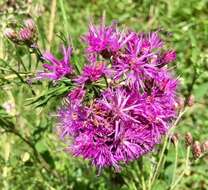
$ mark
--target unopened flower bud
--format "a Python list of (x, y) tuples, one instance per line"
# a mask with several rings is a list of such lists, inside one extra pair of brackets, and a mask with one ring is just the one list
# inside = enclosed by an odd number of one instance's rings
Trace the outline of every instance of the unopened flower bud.
[(194, 159), (198, 159), (201, 155), (202, 153), (201, 146), (199, 142), (200, 141), (195, 141), (192, 147), (192, 153), (194, 157)]
[(193, 138), (191, 133), (189, 132), (188, 131), (185, 135), (185, 143), (187, 147), (192, 145), (193, 143)]
[(28, 28), (23, 28), (19, 31), (18, 36), (19, 34), (19, 40), (24, 41), (28, 41), (32, 39), (33, 35), (32, 31)]
[(17, 36), (16, 32), (11, 28), (7, 28), (4, 30), (4, 34), (7, 38), (11, 39), (11, 40), (16, 38)]
[(204, 153), (208, 152), (208, 140), (207, 140), (202, 144), (202, 148), (203, 152)]
[(171, 142), (175, 145), (176, 145), (179, 139), (179, 134), (178, 133), (174, 133), (171, 137)]
[(36, 26), (35, 27), (35, 22), (31, 19), (28, 19), (24, 20), (24, 26), (25, 24), (26, 28), (29, 28), (31, 30), (35, 30)]
[(191, 106), (189, 107), (193, 106), (195, 98), (192, 94), (188, 99), (188, 103), (187, 101), (188, 105), (189, 106)]

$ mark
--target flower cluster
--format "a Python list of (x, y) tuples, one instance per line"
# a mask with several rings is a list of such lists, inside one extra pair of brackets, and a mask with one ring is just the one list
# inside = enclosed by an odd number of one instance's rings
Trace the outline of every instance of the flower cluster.
[(176, 54), (174, 50), (164, 51), (164, 43), (157, 32), (143, 33), (138, 33), (131, 31), (120, 31), (115, 22), (109, 26), (105, 26), (104, 19), (99, 27), (90, 23), (88, 33), (81, 38), (86, 43), (86, 56), (89, 63), (84, 66), (81, 74), (76, 74), (70, 62), (71, 48), (63, 48), (64, 56), (63, 60), (58, 60), (48, 53), (44, 55), (44, 59), (50, 61), (52, 65), (45, 64), (43, 67), (52, 72), (39, 74), (43, 77), (57, 80), (73, 72), (74, 74), (70, 76), (73, 83), (74, 87), (68, 95), (66, 104), (58, 112), (58, 123), (57, 130), (62, 140), (68, 139), (66, 150), (75, 156), (81, 156), (85, 159), (89, 159), (99, 169), (109, 166), (113, 166), (117, 171), (120, 170), (120, 164), (132, 161), (153, 150), (156, 144), (160, 143), (162, 136), (166, 134), (171, 125), (171, 121), (176, 117), (176, 90), (178, 81), (171, 74), (166, 65), (176, 60)]

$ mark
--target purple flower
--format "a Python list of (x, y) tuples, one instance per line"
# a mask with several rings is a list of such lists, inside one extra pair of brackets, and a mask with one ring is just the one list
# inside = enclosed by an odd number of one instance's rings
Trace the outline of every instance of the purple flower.
[(68, 94), (68, 96), (69, 100), (73, 102), (74, 103), (79, 103), (77, 104), (81, 103), (84, 97), (86, 92), (85, 91), (83, 88), (79, 87), (78, 87), (74, 89)]
[(131, 39), (133, 35), (132, 33), (128, 34), (123, 33), (125, 32), (120, 32), (117, 27), (115, 22), (113, 23), (109, 26), (105, 26), (105, 19), (106, 18), (102, 17), (102, 21), (100, 25), (101, 26), (96, 26), (91, 23), (90, 23), (88, 32), (83, 38), (84, 42), (88, 45), (86, 51), (88, 55), (89, 60), (93, 62), (96, 61), (96, 56), (97, 54), (101, 54), (104, 58), (109, 58), (120, 49)]
[(159, 36), (157, 32), (151, 32), (149, 33), (144, 35), (142, 45), (142, 51), (145, 52), (149, 52), (155, 49), (161, 48), (163, 45), (163, 43)]
[(168, 51), (164, 53), (162, 59), (163, 64), (166, 64), (172, 62), (176, 60), (176, 52), (174, 51)]
[(18, 36), (19, 34), (19, 40), (24, 41), (30, 41), (33, 37), (33, 32), (28, 28), (23, 28), (19, 31)]
[(143, 86), (143, 84), (146, 78), (153, 78), (154, 76), (158, 71), (158, 55), (150, 51), (149, 50), (144, 52), (143, 45), (143, 38), (137, 35), (135, 35), (133, 39), (128, 42), (124, 53), (119, 57), (115, 59), (113, 67), (116, 71), (116, 74), (114, 78), (117, 79), (121, 78), (124, 76), (126, 79), (126, 83), (130, 84), (132, 86), (136, 86), (137, 88)]
[(72, 102), (68, 104), (66, 104), (68, 105), (58, 111), (59, 122), (58, 127), (57, 129), (60, 136), (63, 140), (66, 136), (75, 136), (79, 134), (79, 130), (82, 128), (83, 128), (85, 120), (87, 119), (87, 109), (76, 104), (72, 104), (74, 103)]
[(32, 31), (36, 29), (36, 26), (34, 21), (32, 20), (34, 19), (29, 19), (31, 18), (24, 20), (24, 24), (26, 27), (27, 28), (31, 30)]
[(94, 139), (93, 135), (85, 133), (80, 136), (76, 138), (75, 137), (74, 143), (71, 148), (70, 151), (76, 156), (82, 156), (86, 159), (92, 159), (92, 163), (98, 167), (98, 168), (102, 168), (108, 166), (114, 166), (115, 168), (119, 168), (117, 159), (114, 158), (114, 156), (109, 147), (105, 142), (103, 142)]
[[(171, 101), (164, 103), (163, 98), (168, 98), (164, 91), (159, 91), (161, 87), (151, 86), (155, 90), (150, 94), (146, 93), (140, 94), (139, 91), (123, 86), (112, 89), (108, 89), (102, 93), (101, 97), (96, 101), (93, 102), (87, 112), (88, 117), (81, 117), (85, 120), (78, 119), (79, 123), (72, 124), (71, 114), (73, 113), (77, 116), (80, 114), (79, 110), (72, 112), (71, 108), (67, 111), (64, 110), (60, 118), (63, 134), (69, 135), (73, 138), (73, 142), (68, 150), (76, 156), (82, 156), (86, 159), (90, 159), (99, 169), (107, 166), (112, 166), (117, 170), (119, 170), (119, 162), (128, 162), (138, 158), (147, 153), (154, 148), (155, 144), (160, 142), (161, 136), (165, 134), (169, 127), (169, 122), (175, 115), (173, 108), (175, 103)], [(171, 81), (170, 81), (165, 84), (161, 83), (162, 87), (164, 85), (163, 90), (172, 86)], [(172, 89), (169, 89), (170, 91), (176, 92)]]
[(39, 72), (37, 78), (39, 79), (43, 79), (45, 78), (53, 80), (58, 80), (67, 75), (72, 74), (73, 71), (72, 66), (70, 62), (70, 60), (72, 52), (72, 48), (70, 47), (65, 48), (67, 47), (62, 46), (63, 59), (62, 60), (58, 60), (58, 59), (54, 57), (54, 55), (48, 52), (44, 53), (43, 55), (43, 59), (50, 62), (50, 64), (43, 64), (43, 66), (46, 70), (47, 71)]
[(83, 84), (87, 82), (94, 82), (98, 80), (102, 77), (106, 75), (109, 75), (110, 71), (106, 66), (105, 63), (101, 63), (97, 62), (98, 63), (92, 63), (94, 64), (84, 66), (82, 74), (77, 78), (74, 81), (78, 84)]
[[(85, 65), (81, 74), (73, 78), (74, 88), (68, 95), (68, 104), (58, 112), (58, 131), (62, 139), (69, 138), (72, 140), (68, 143), (67, 151), (76, 156), (80, 156), (91, 161), (99, 170), (105, 167), (114, 167), (119, 172), (121, 163), (127, 163), (136, 159), (152, 151), (169, 129), (172, 121), (176, 117), (177, 111), (175, 106), (177, 99), (176, 93), (178, 82), (166, 67), (163, 66), (175, 60), (176, 56), (175, 51), (163, 51), (164, 42), (160, 38), (157, 32), (145, 33), (138, 33), (130, 31), (126, 32), (119, 30), (115, 23), (109, 26), (105, 26), (104, 17), (101, 26), (95, 26), (90, 23), (89, 31), (83, 38), (87, 45), (86, 51), (90, 64)], [(99, 88), (96, 96), (87, 88), (89, 83), (97, 82), (94, 88)], [(106, 80), (99, 80), (104, 76)], [(104, 81), (107, 84), (103, 85)]]
[(113, 115), (112, 117), (116, 120), (120, 118), (120, 119), (124, 120), (128, 120), (136, 122), (138, 122), (137, 120), (130, 115), (131, 111), (139, 109), (139, 104), (137, 101), (129, 103), (129, 99), (131, 99), (131, 94), (127, 94), (124, 89), (116, 89), (115, 91), (111, 90), (109, 90), (106, 97), (105, 93), (102, 98), (99, 102), (105, 106)]
[(155, 144), (154, 138), (153, 140), (148, 130), (140, 128), (141, 127), (135, 126), (130, 126), (132, 127), (127, 126), (126, 128), (124, 127), (120, 133), (119, 137), (117, 138), (117, 142), (121, 141), (112, 147), (116, 148), (115, 149), (115, 156), (116, 160), (127, 162), (137, 159), (141, 156), (147, 153), (153, 149)]

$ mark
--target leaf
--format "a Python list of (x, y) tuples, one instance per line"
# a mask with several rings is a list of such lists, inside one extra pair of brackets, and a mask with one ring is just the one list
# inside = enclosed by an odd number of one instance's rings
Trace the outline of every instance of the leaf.
[(167, 188), (168, 187), (167, 184), (163, 181), (162, 180), (158, 180), (156, 184), (152, 187), (152, 190), (163, 190)]
[(27, 104), (26, 105), (28, 106), (34, 104), (34, 106), (35, 108), (43, 106), (47, 104), (51, 98), (56, 97), (62, 96), (63, 95), (71, 89), (71, 86), (68, 84), (66, 87), (63, 83), (61, 86), (55, 87), (51, 89), (46, 90), (46, 92), (39, 96), (31, 99), (27, 99), (27, 101), (31, 101)]
[(35, 148), (36, 148), (38, 152), (43, 153), (41, 152), (47, 151), (47, 148), (44, 140), (42, 139), (35, 144)]
[(208, 83), (204, 83), (196, 87), (195, 91), (194, 89), (194, 94), (197, 101), (201, 100), (207, 93), (208, 91)]

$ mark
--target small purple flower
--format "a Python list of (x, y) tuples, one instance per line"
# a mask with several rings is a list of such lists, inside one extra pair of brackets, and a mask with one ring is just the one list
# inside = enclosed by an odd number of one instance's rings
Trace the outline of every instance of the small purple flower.
[(155, 49), (161, 48), (163, 45), (163, 43), (159, 36), (157, 32), (151, 32), (147, 34), (146, 33), (143, 37), (142, 44), (142, 51), (145, 52), (149, 52)]
[(90, 22), (89, 29), (89, 33), (85, 36), (83, 38), (84, 40), (88, 45), (87, 51), (90, 53), (96, 52), (99, 53), (106, 49), (107, 49), (107, 47), (110, 43), (112, 34), (114, 33), (115, 29), (115, 24), (113, 24), (110, 26), (106, 27), (104, 23), (101, 23), (101, 25), (97, 27), (98, 26), (95, 26), (91, 23)]
[(109, 111), (113, 113), (113, 115), (112, 117), (116, 120), (119, 118), (123, 120), (128, 120), (136, 122), (138, 122), (137, 120), (130, 115), (131, 111), (139, 109), (139, 105), (140, 106), (138, 102), (131, 102), (131, 105), (128, 101), (130, 98), (131, 100), (131, 94), (127, 94), (124, 89), (116, 89), (115, 91), (111, 90), (109, 90), (109, 93), (105, 94), (103, 94), (103, 96), (101, 100), (99, 102), (105, 106)]
[(116, 58), (114, 62), (113, 67), (116, 71), (116, 75), (113, 77), (116, 79), (122, 78), (124, 75), (126, 79), (126, 83), (130, 84), (132, 86), (136, 86), (137, 88), (143, 86), (143, 82), (144, 82), (146, 78), (153, 78), (154, 76), (158, 71), (158, 55), (150, 51), (149, 50), (144, 52), (143, 45), (143, 38), (137, 35), (138, 36), (135, 35), (133, 39), (128, 42), (124, 52), (120, 57)]
[(109, 26), (105, 26), (105, 19), (106, 18), (102, 17), (102, 21), (100, 25), (101, 26), (96, 26), (91, 23), (90, 23), (89, 27), (89, 31), (83, 38), (84, 42), (88, 45), (86, 51), (88, 55), (89, 60), (93, 62), (96, 61), (96, 56), (97, 54), (101, 54), (104, 58), (109, 58), (120, 49), (131, 39), (133, 35), (132, 33), (128, 34), (119, 31), (115, 22), (111, 25)]
[(25, 45), (29, 47), (29, 48), (37, 42), (37, 38), (38, 38), (36, 27), (34, 21), (31, 19), (26, 19), (25, 21), (24, 19), (24, 24), (23, 28), (21, 25), (20, 29), (15, 28), (15, 30), (14, 30), (11, 28), (6, 28), (4, 32), (4, 35), (13, 42), (19, 45)]
[(141, 128), (137, 126), (133, 126), (131, 127), (127, 126), (126, 128), (124, 127), (120, 133), (118, 138), (117, 139), (118, 143), (119, 141), (121, 142), (116, 144), (112, 147), (115, 148), (115, 156), (116, 160), (127, 162), (137, 159), (141, 156), (147, 153), (152, 150), (155, 144), (154, 138), (153, 140), (148, 130)]
[(67, 47), (62, 46), (63, 59), (62, 60), (58, 60), (58, 59), (54, 57), (54, 55), (48, 52), (44, 53), (43, 55), (43, 59), (50, 62), (50, 64), (43, 64), (43, 66), (46, 70), (47, 71), (39, 72), (37, 78), (40, 79), (45, 79), (43, 78), (54, 80), (58, 80), (67, 75), (73, 74), (72, 73), (73, 71), (72, 66), (70, 62), (70, 60), (72, 53), (72, 48), (70, 47), (65, 48)]
[(102, 77), (109, 74), (109, 69), (107, 68), (106, 67), (105, 63), (101, 63), (97, 62), (99, 63), (92, 63), (94, 64), (84, 66), (82, 74), (77, 78), (74, 81), (78, 84), (83, 84), (87, 82), (94, 82), (98, 80)]
[(18, 36), (19, 34), (19, 40), (24, 41), (30, 41), (33, 37), (33, 32), (28, 28), (23, 28), (19, 31)]
[(68, 94), (68, 96), (69, 100), (74, 103), (81, 103), (84, 97), (86, 92), (85, 91), (83, 88), (79, 87), (78, 87), (74, 89)]
[(163, 55), (162, 59), (163, 63), (167, 63), (165, 64), (172, 62), (176, 60), (176, 52), (174, 51), (167, 51), (169, 52), (165, 52)]
[(63, 140), (66, 136), (74, 136), (78, 135), (81, 128), (83, 128), (85, 120), (87, 119), (87, 111), (85, 108), (71, 102), (66, 106), (58, 111), (59, 123), (58, 127), (57, 129), (60, 136)]

